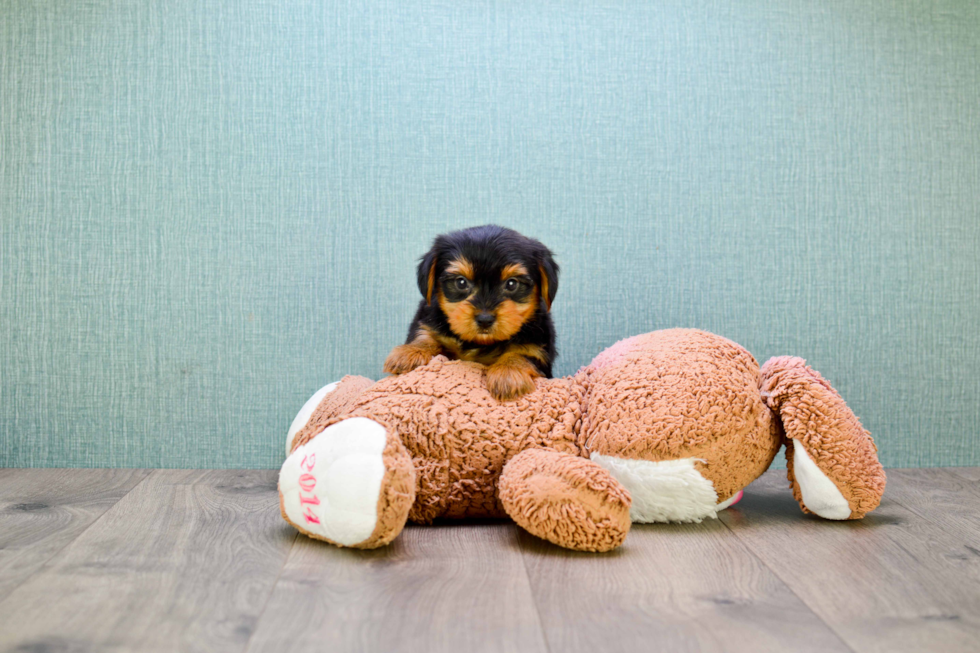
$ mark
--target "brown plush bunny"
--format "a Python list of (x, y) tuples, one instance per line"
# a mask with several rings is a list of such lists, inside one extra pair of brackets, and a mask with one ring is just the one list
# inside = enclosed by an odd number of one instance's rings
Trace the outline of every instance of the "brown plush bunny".
[(644, 334), (615, 343), (572, 377), (536, 380), (536, 390), (514, 402), (498, 402), (487, 392), (482, 365), (439, 357), (410, 373), (377, 381), (349, 376), (315, 394), (293, 422), (279, 481), (281, 511), (286, 520), (306, 535), (342, 546), (372, 548), (385, 545), (399, 534), (407, 520), (426, 524), (435, 518), (509, 516), (531, 533), (566, 548), (605, 552), (622, 544), (632, 522), (701, 521), (739, 500), (742, 489), (767, 470), (780, 446), (785, 443), (790, 486), (803, 511), (831, 519), (857, 519), (877, 507), (886, 482), (872, 439), (835, 390), (800, 358), (774, 357), (761, 368), (745, 349), (722, 337), (697, 330), (675, 329)]

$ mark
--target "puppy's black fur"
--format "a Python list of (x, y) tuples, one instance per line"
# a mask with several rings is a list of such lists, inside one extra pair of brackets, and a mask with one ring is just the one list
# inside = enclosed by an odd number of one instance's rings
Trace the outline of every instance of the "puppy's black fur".
[[(456, 358), (480, 362), (492, 367), (488, 372), (502, 372), (506, 363), (512, 376), (522, 367), (524, 375), (552, 377), (552, 363), (557, 356), (554, 327), (549, 312), (558, 288), (559, 269), (550, 250), (540, 242), (503, 227), (487, 225), (444, 234), (436, 238), (431, 249), (422, 257), (417, 270), (417, 282), (422, 298), (409, 329), (406, 344), (394, 349), (385, 366), (387, 373), (402, 373), (427, 362), (434, 355), (440, 353)], [(534, 388), (524, 380), (516, 381), (523, 389), (506, 391), (490, 378), (492, 392), (499, 398), (514, 398)]]

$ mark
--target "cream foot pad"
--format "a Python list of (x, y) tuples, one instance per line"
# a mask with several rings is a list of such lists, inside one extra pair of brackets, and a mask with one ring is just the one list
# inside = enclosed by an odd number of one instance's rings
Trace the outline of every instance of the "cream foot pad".
[(382, 481), (386, 472), (382, 455), (386, 442), (386, 429), (371, 419), (356, 417), (333, 424), (289, 455), (280, 472), (279, 483), (283, 512), (292, 524), (308, 534), (345, 546), (354, 546), (367, 540), (375, 529)]
[(799, 486), (803, 503), (810, 512), (826, 519), (835, 520), (847, 520), (852, 512), (847, 500), (829, 477), (820, 470), (807, 453), (805, 448), (798, 439), (793, 439), (793, 457), (795, 478)]

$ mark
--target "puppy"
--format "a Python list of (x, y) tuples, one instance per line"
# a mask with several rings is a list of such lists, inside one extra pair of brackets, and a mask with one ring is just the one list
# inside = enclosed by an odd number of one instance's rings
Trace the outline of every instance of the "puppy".
[(552, 362), (557, 357), (554, 328), (549, 312), (557, 291), (559, 269), (549, 249), (540, 242), (503, 227), (486, 225), (437, 236), (430, 251), (423, 256), (417, 270), (417, 283), (423, 298), (410, 326), (406, 343), (394, 348), (385, 362), (384, 371), (390, 374), (402, 374), (427, 363), (437, 354), (486, 365), (487, 386), (491, 394), (500, 401), (513, 400), (534, 390), (536, 377), (552, 378)]

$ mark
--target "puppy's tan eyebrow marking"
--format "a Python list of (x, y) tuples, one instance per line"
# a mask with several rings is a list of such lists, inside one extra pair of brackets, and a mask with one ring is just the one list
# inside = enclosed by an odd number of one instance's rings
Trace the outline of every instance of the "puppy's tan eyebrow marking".
[(450, 263), (446, 270), (446, 273), (451, 274), (458, 274), (463, 276), (470, 280), (474, 279), (474, 269), (472, 263), (464, 257), (460, 257)]
[(501, 280), (505, 280), (517, 276), (528, 276), (528, 270), (521, 264), (516, 263), (514, 264), (510, 264), (504, 267), (501, 273)]

